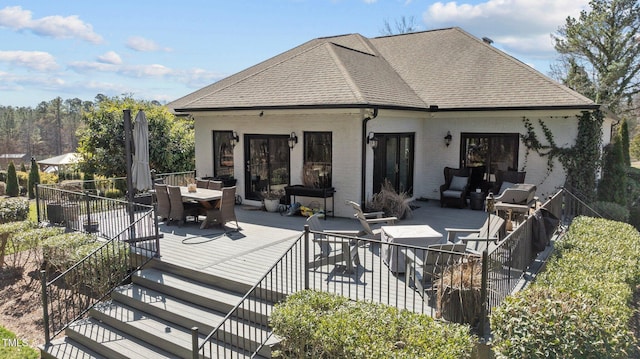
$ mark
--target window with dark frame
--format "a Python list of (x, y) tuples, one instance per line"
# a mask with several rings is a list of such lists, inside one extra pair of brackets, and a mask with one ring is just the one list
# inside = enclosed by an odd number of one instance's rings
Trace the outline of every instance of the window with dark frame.
[(214, 176), (219, 177), (233, 177), (234, 175), (233, 147), (232, 143), (233, 131), (213, 131), (213, 149), (214, 171)]
[(304, 132), (304, 151), (303, 176), (303, 185), (316, 188), (327, 188), (332, 187), (332, 132)]
[(482, 181), (495, 182), (495, 171), (518, 170), (519, 137), (519, 133), (461, 133), (461, 139), (460, 166), (481, 169), (477, 174), (481, 176), (477, 180)]

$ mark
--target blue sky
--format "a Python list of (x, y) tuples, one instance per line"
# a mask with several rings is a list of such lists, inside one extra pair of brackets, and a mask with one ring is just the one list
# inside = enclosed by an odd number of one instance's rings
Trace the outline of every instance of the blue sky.
[(166, 103), (314, 38), (349, 33), (359, 33), (368, 37), (380, 36), (386, 20), (392, 25), (402, 17), (413, 17), (419, 30), (458, 26), (475, 36), (492, 38), (495, 46), (546, 74), (556, 57), (551, 36), (564, 22), (567, 16), (578, 16), (580, 10), (587, 8), (588, 0), (480, 0), (449, 2), (410, 0), (239, 0), (232, 1), (202, 0), (166, 1), (162, 0), (96, 1), (79, 0), (49, 1), (42, 0), (12, 1), (0, 0), (0, 106), (33, 106), (56, 97), (93, 100), (96, 94), (114, 95), (131, 94), (137, 99), (154, 100)]

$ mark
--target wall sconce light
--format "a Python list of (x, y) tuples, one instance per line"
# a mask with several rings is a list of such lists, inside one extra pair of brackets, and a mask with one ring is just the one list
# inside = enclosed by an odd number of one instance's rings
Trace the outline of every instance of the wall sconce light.
[(289, 139), (288, 137), (288, 142), (290, 149), (293, 149), (296, 143), (297, 145), (298, 141), (298, 138), (295, 132), (291, 132)]
[(378, 140), (373, 132), (369, 132), (369, 133), (366, 140), (367, 144), (369, 144), (371, 148), (375, 150), (377, 148), (378, 144)]
[(239, 141), (239, 137), (236, 131), (233, 131), (230, 140), (230, 145), (231, 145), (233, 149)]
[(448, 147), (450, 144), (452, 140), (452, 136), (450, 132), (451, 131), (447, 131), (447, 133), (445, 137), (444, 138), (445, 145)]

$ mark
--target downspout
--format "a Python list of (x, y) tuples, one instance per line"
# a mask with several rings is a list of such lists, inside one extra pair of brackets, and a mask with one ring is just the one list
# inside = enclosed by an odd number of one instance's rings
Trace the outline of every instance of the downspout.
[(374, 106), (372, 115), (364, 118), (362, 122), (362, 140), (361, 173), (361, 205), (363, 209), (365, 208), (366, 196), (365, 198), (366, 176), (366, 155), (367, 145), (366, 141), (368, 133), (367, 128), (367, 123), (371, 120), (376, 118), (378, 114), (378, 108)]

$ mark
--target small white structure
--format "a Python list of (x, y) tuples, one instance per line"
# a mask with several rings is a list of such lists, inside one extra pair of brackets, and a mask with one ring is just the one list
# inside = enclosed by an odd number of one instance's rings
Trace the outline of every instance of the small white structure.
[(76, 153), (66, 153), (61, 155), (48, 158), (43, 160), (37, 161), (43, 171), (49, 173), (54, 173), (58, 172), (61, 167), (75, 164), (80, 161), (80, 156)]

